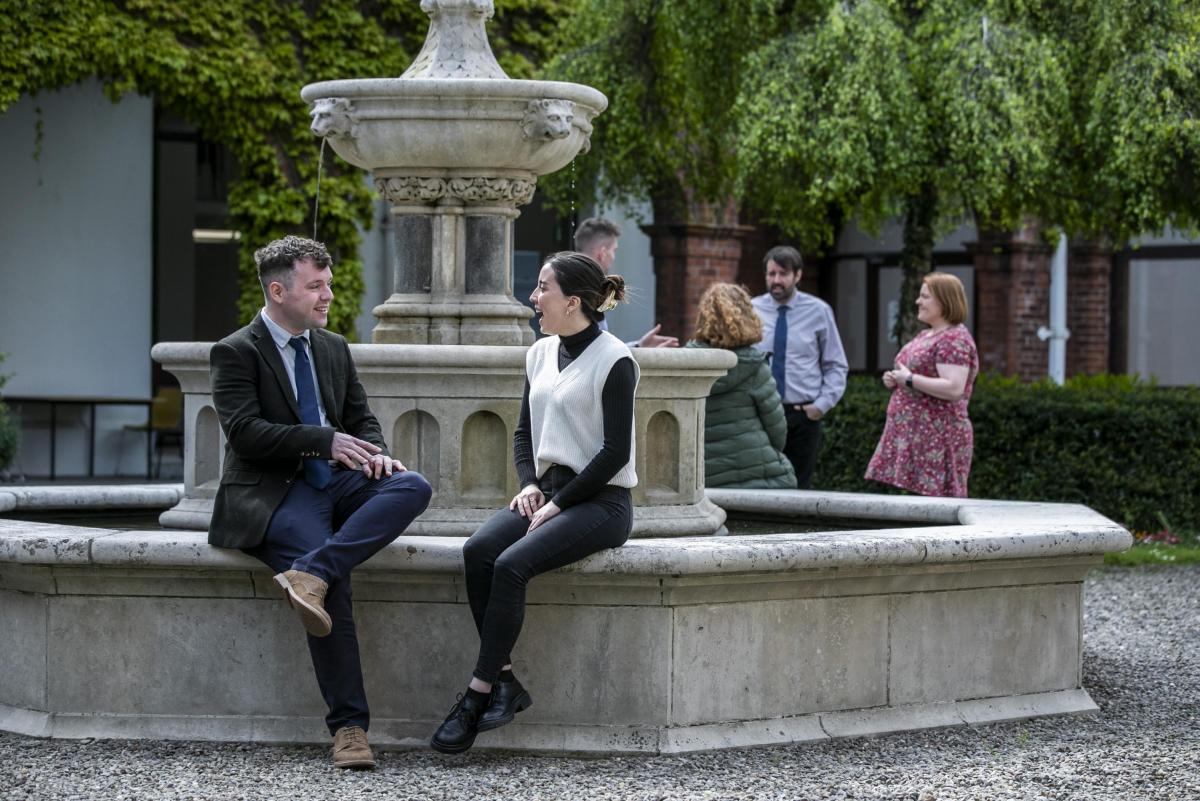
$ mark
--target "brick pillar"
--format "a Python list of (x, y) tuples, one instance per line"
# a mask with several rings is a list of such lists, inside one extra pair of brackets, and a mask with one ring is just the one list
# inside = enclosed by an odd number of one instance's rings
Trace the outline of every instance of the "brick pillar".
[(1090, 375), (1108, 372), (1110, 364), (1110, 309), (1113, 263), (1111, 250), (1103, 245), (1085, 241), (1069, 247), (1067, 288), (1068, 320), (1067, 325), (1071, 335), (1067, 342), (1066, 371), (1068, 376), (1081, 374)]
[(740, 225), (688, 224), (667, 224), (642, 225), (642, 230), (651, 238), (651, 250), (656, 276), (656, 321), (662, 324), (662, 334), (677, 336), (682, 343), (694, 335), (698, 300), (708, 286), (716, 282), (737, 283), (742, 249), (742, 240), (751, 229)]
[(1034, 380), (1046, 377), (1048, 368), (1048, 345), (1037, 337), (1038, 328), (1049, 322), (1049, 262), (1052, 251), (1027, 230), (1015, 234), (989, 235), (967, 246), (974, 260), (976, 297), (975, 316), (975, 337), (979, 352), (982, 370), (1018, 376), (1023, 380)]

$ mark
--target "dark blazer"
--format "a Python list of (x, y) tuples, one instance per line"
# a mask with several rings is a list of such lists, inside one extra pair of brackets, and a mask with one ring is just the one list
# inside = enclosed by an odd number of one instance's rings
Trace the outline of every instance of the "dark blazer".
[(330, 458), (334, 429), (386, 448), (380, 426), (370, 410), (344, 337), (317, 328), (310, 331), (311, 352), (323, 405), (331, 428), (302, 424), (298, 404), (279, 351), (260, 315), (248, 325), (215, 344), (210, 353), (213, 401), (226, 441), (225, 459), (209, 531), (209, 544), (231, 548), (248, 548), (260, 544), (274, 512), (296, 480), (302, 480), (303, 458)]

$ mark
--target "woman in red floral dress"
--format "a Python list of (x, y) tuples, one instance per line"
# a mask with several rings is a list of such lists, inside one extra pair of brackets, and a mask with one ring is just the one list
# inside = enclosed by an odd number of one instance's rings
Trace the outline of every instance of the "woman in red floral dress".
[(883, 383), (893, 392), (887, 411), (886, 426), (864, 477), (928, 496), (966, 497), (973, 450), (973, 430), (966, 411), (979, 366), (976, 345), (964, 324), (967, 308), (963, 284), (952, 274), (933, 272), (926, 276), (917, 300), (918, 320), (930, 326), (901, 349), (895, 361), (895, 368), (883, 373)]

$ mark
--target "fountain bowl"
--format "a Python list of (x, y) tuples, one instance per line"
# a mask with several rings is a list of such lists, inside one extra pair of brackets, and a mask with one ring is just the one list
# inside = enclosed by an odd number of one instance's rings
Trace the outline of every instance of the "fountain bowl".
[(482, 79), (394, 79), (336, 79), (305, 86), (300, 96), (312, 105), (313, 133), (326, 138), (336, 153), (348, 162), (384, 178), (389, 174), (433, 177), (517, 175), (531, 177), (557, 172), (590, 147), (591, 120), (608, 106), (606, 96), (591, 87), (566, 82)]

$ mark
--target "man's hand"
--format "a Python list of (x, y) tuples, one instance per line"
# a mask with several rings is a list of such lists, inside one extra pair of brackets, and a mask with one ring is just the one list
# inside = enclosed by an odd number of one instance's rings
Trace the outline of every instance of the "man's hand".
[(372, 457), (382, 452), (381, 448), (371, 443), (341, 432), (335, 432), (333, 438), (331, 446), (331, 457), (342, 464), (351, 469), (364, 471), (368, 475), (372, 474), (370, 464)]
[(822, 418), (824, 413), (814, 404), (806, 404), (801, 407), (810, 421), (818, 421)]
[(376, 454), (370, 458), (368, 462), (362, 466), (363, 473), (369, 478), (379, 479), (382, 475), (391, 476), (395, 472), (403, 472), (407, 468), (398, 460), (394, 459), (382, 454)]
[(544, 505), (545, 501), (544, 495), (536, 484), (529, 484), (520, 491), (510, 502), (509, 509), (517, 511), (522, 516), (528, 519), (532, 519), (534, 513)]
[(561, 511), (557, 505), (552, 500), (541, 507), (533, 516), (530, 520), (528, 531), (531, 532), (555, 516)]
[(676, 337), (659, 335), (658, 333), (661, 328), (661, 324), (657, 324), (642, 336), (638, 341), (638, 347), (648, 348), (669, 347), (679, 347), (679, 343)]

